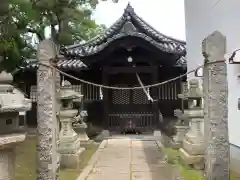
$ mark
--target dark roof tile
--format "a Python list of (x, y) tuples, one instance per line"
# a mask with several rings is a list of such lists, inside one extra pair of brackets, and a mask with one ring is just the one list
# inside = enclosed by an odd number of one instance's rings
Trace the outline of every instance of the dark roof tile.
[[(185, 68), (187, 63), (185, 56), (186, 54), (186, 42), (164, 35), (156, 30), (135, 13), (133, 9), (129, 3), (125, 9), (123, 14), (111, 27), (106, 30), (106, 32), (84, 43), (77, 44), (68, 46), (62, 48), (61, 54), (67, 57), (71, 57), (70, 59), (60, 58), (57, 63), (57, 67), (63, 69), (84, 69), (87, 67), (80, 59), (87, 56), (95, 54), (105, 49), (109, 44), (118, 39), (129, 36), (141, 38), (154, 46), (160, 50), (169, 53), (176, 54), (176, 57), (181, 57), (176, 59), (175, 67), (176, 66)], [(36, 59), (29, 59), (25, 61), (26, 68), (38, 68)], [(130, 27), (132, 28), (127, 28), (127, 26)]]
[[(57, 67), (61, 69), (84, 69), (88, 67), (80, 60), (78, 59), (70, 59), (72, 60), (64, 59), (59, 59), (57, 62)], [(38, 64), (36, 59), (26, 59), (24, 62), (23, 66), (21, 67), (24, 69), (37, 69), (39, 65)]]
[[(83, 57), (95, 54), (103, 50), (110, 43), (114, 40), (127, 36), (133, 36), (143, 38), (161, 50), (168, 53), (172, 53), (180, 55), (186, 55), (186, 44), (185, 42), (165, 35), (159, 32), (146, 22), (134, 12), (134, 10), (129, 3), (122, 16), (109, 28), (102, 34), (84, 43), (68, 46), (64, 47), (63, 54), (68, 55), (74, 57), (74, 56), (79, 57)], [(135, 27), (130, 30), (131, 31), (121, 30), (126, 26), (130, 24)]]

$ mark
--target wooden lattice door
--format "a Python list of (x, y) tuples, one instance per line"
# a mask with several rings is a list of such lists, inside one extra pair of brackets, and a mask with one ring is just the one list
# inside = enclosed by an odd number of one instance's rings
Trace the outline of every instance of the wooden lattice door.
[[(142, 89), (137, 89), (131, 90), (127, 89), (115, 90), (109, 90), (108, 108), (109, 112), (108, 114), (109, 122), (109, 128), (116, 130), (120, 130), (124, 121), (128, 120), (132, 120), (135, 122), (134, 126), (140, 131), (154, 127), (153, 126), (153, 122), (154, 116), (153, 107), (151, 103)], [(127, 74), (117, 74), (109, 76), (109, 83), (111, 86), (126, 87), (130, 87), (139, 86), (135, 73)], [(141, 74), (142, 81), (146, 84), (151, 84), (151, 73), (146, 74)], [(150, 89), (149, 92), (150, 94)]]

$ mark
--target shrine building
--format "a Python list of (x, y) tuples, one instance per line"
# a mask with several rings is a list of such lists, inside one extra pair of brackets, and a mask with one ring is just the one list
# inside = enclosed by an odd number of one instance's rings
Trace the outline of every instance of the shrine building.
[[(78, 78), (94, 83), (108, 86), (127, 87), (140, 87), (139, 78), (144, 85), (149, 85), (167, 80), (183, 74), (187, 72), (186, 53), (186, 42), (172, 38), (161, 33), (156, 30), (135, 13), (130, 4), (125, 9), (123, 15), (110, 27), (102, 34), (84, 43), (76, 44), (64, 47), (64, 50), (61, 50), (62, 58), (58, 59), (57, 64), (58, 68), (67, 73)], [(131, 90), (125, 89), (119, 90), (97, 87), (90, 84), (81, 83), (76, 80), (61, 76), (62, 79), (69, 80), (72, 84), (73, 89), (84, 94), (83, 108), (88, 111), (88, 117), (87, 121), (91, 121), (103, 125), (106, 129), (119, 132), (121, 127), (121, 122), (127, 119), (133, 119), (139, 129), (143, 132), (151, 131), (158, 127), (161, 115), (165, 124), (174, 119), (174, 110), (183, 108), (183, 104), (178, 96), (182, 91), (182, 87), (186, 81), (186, 77), (160, 86), (152, 87), (146, 89), (147, 93), (142, 89), (137, 89)], [(36, 104), (36, 71), (38, 67), (35, 59), (27, 59), (25, 68), (15, 76), (15, 81), (18, 82), (19, 86), (33, 101), (33, 107), (31, 111), (27, 113), (27, 122), (29, 126), (35, 126), (37, 121), (36, 112), (37, 109)]]

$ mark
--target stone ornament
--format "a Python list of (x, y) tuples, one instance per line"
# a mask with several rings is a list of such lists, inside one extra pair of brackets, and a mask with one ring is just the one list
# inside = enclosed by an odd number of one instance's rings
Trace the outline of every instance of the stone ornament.
[[(189, 131), (185, 134), (185, 136), (182, 141), (182, 147), (180, 150), (180, 157), (184, 160), (186, 164), (192, 165), (197, 169), (203, 169), (204, 167), (204, 153), (205, 151), (204, 136), (201, 131), (201, 124), (203, 123), (204, 117), (202, 105), (203, 95), (202, 89), (200, 87), (199, 80), (197, 79), (191, 79), (189, 82), (189, 89), (183, 94), (180, 95), (180, 98), (184, 98), (183, 99), (188, 101), (188, 109), (184, 111), (184, 116), (190, 120), (190, 127)], [(182, 115), (178, 114), (177, 115), (181, 117)]]
[(14, 87), (9, 83), (12, 83), (13, 79), (12, 75), (11, 74), (4, 71), (3, 70), (0, 74), (0, 112), (14, 112), (23, 111), (27, 111), (31, 109), (31, 101), (23, 96), (19, 94), (14, 93)]
[(15, 175), (15, 159), (16, 155), (15, 153), (15, 149), (17, 145), (25, 140), (26, 136), (25, 132), (19, 132), (19, 111), (27, 111), (31, 109), (31, 101), (25, 98), (24, 95), (15, 92), (15, 88), (11, 85), (13, 78), (11, 74), (4, 71), (0, 72), (0, 179), (5, 180), (13, 180)]
[(73, 109), (73, 103), (74, 99), (78, 99), (83, 97), (82, 95), (72, 90), (71, 84), (70, 82), (65, 80), (64, 85), (61, 89), (59, 95), (59, 99), (61, 104), (60, 107), (59, 118), (61, 125), (61, 129), (59, 135), (59, 146), (58, 151), (61, 155), (61, 163), (60, 161), (61, 166), (69, 168), (77, 168), (79, 164), (79, 156), (85, 149), (80, 147), (80, 140), (78, 135), (73, 128), (72, 124), (78, 120), (78, 116), (77, 116), (79, 112), (77, 109)]
[(76, 123), (74, 123), (74, 129), (77, 133), (79, 136), (80, 141), (84, 143), (84, 142), (88, 142), (89, 140), (89, 138), (86, 132), (87, 126), (87, 125), (84, 120), (85, 118), (86, 116), (87, 118), (88, 113), (87, 115), (87, 111), (82, 110), (81, 112), (80, 110), (80, 114), (76, 117)]
[(182, 142), (184, 138), (184, 137), (187, 132), (189, 128), (189, 119), (187, 115), (181, 110), (180, 109), (176, 109), (175, 111), (174, 109), (174, 117), (175, 115), (178, 119), (175, 125), (176, 130), (176, 134), (173, 137), (172, 147), (177, 149), (182, 147)]
[(184, 113), (184, 112), (179, 109), (175, 109), (177, 110), (174, 110), (174, 116), (178, 118), (177, 123), (176, 121), (176, 125), (181, 126), (187, 126), (189, 124), (189, 120), (187, 115), (185, 114)]

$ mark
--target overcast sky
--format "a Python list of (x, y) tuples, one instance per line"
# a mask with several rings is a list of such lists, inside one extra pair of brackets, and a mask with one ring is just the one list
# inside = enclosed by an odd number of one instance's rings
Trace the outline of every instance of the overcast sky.
[[(123, 14), (124, 10), (129, 2), (134, 9), (137, 14), (157, 30), (164, 34), (178, 39), (185, 40), (185, 23), (184, 4), (184, 0), (121, 0), (117, 3), (113, 3), (112, 0), (108, 0), (99, 3), (94, 13), (93, 18), (100, 24), (104, 24), (108, 27), (110, 26)], [(48, 38), (50, 37), (50, 29), (49, 27), (45, 29), (45, 37)], [(37, 43), (35, 38), (33, 38), (33, 44)]]
[(114, 23), (122, 14), (129, 1), (136, 13), (151, 25), (160, 32), (169, 36), (176, 37), (174, 38), (185, 40), (185, 28), (184, 5), (184, 0), (121, 0), (117, 3), (112, 3), (112, 0), (107, 0), (107, 1), (99, 3), (94, 14), (94, 19), (99, 23), (104, 24), (108, 27)]

